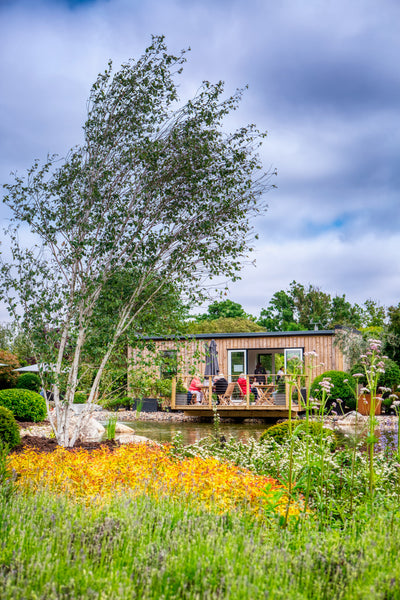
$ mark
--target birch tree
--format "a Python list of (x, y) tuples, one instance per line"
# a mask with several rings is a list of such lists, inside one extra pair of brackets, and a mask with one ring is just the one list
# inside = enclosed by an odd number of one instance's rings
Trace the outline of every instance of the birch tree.
[[(72, 149), (63, 160), (51, 155), (42, 163), (36, 160), (25, 176), (15, 174), (12, 183), (6, 185), (5, 201), (14, 215), (8, 231), (13, 259), (2, 264), (1, 294), (7, 301), (10, 312), (29, 336), (37, 362), (51, 367), (41, 369), (42, 385), (51, 386), (56, 409), (49, 415), (58, 443), (67, 447), (73, 446), (92, 407), (103, 371), (118, 341), (134, 324), (168, 284), (192, 298), (201, 298), (205, 281), (218, 276), (234, 280), (253, 242), (251, 218), (265, 208), (265, 190), (270, 187), (269, 175), (263, 172), (258, 151), (264, 135), (252, 124), (227, 133), (224, 119), (239, 106), (242, 89), (225, 98), (223, 83), (203, 82), (193, 98), (185, 102), (179, 101), (177, 80), (186, 59), (185, 50), (176, 56), (168, 53), (163, 37), (156, 37), (138, 60), (130, 60), (114, 74), (111, 63), (93, 84), (88, 101), (83, 144)], [(88, 336), (101, 325), (105, 331), (103, 353), (99, 360), (85, 410), (72, 431), (69, 426), (74, 395), (79, 386), (80, 367)], [(105, 293), (113, 294), (111, 282), (116, 273), (129, 273), (131, 283), (115, 302), (108, 328), (102, 318), (101, 307)], [(28, 248), (23, 240), (27, 231), (38, 241)]]

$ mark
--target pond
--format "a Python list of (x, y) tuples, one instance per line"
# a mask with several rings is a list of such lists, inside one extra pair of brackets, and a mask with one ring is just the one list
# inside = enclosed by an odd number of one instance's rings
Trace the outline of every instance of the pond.
[[(194, 444), (204, 437), (214, 434), (213, 424), (208, 422), (182, 422), (160, 421), (137, 421), (133, 422), (122, 422), (133, 429), (137, 435), (144, 436), (158, 442), (171, 442), (174, 436), (180, 431), (182, 434), (184, 445)], [(220, 423), (220, 434), (225, 436), (226, 438), (233, 437), (244, 442), (253, 437), (258, 440), (263, 432), (270, 426), (270, 424), (260, 423), (232, 423)]]
[[(147, 421), (137, 421), (133, 422), (122, 422), (134, 430), (137, 435), (143, 436), (158, 442), (171, 442), (174, 436), (180, 431), (182, 434), (184, 445), (194, 444), (205, 437), (213, 434), (214, 431), (212, 422), (195, 422)], [(220, 424), (220, 434), (225, 436), (226, 439), (232, 437), (245, 442), (251, 437), (258, 440), (266, 429), (272, 425), (272, 423), (238, 423), (231, 422)], [(375, 432), (378, 439), (375, 449), (376, 452), (384, 452), (391, 454), (397, 451), (397, 430), (383, 430)], [(366, 431), (362, 435), (346, 434), (339, 435), (345, 445), (352, 446), (356, 443), (362, 442), (366, 435)]]

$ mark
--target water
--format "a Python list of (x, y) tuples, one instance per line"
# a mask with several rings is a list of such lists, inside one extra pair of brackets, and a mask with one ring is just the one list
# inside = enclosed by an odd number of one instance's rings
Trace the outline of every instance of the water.
[[(194, 444), (206, 436), (212, 435), (214, 431), (212, 423), (175, 422), (167, 421), (139, 421), (135, 422), (122, 422), (126, 425), (132, 427), (137, 435), (144, 436), (152, 440), (159, 442), (171, 442), (173, 437), (180, 431), (182, 435), (184, 445)], [(220, 434), (225, 436), (226, 439), (233, 437), (244, 442), (248, 441), (251, 436), (258, 440), (269, 425), (262, 423), (220, 423)]]
[[(133, 422), (122, 422), (134, 430), (137, 435), (143, 436), (158, 442), (171, 442), (174, 436), (180, 431), (182, 435), (184, 445), (194, 444), (201, 439), (214, 433), (213, 423), (207, 422), (195, 422), (151, 421), (137, 421)], [(246, 442), (253, 436), (257, 441), (264, 431), (271, 426), (271, 423), (233, 423), (220, 423), (220, 434), (225, 436), (226, 439), (233, 438)], [(378, 441), (375, 447), (375, 452), (385, 452), (390, 455), (397, 452), (397, 430), (378, 430), (376, 433)], [(348, 434), (346, 435), (342, 434), (343, 443), (351, 447), (355, 443), (359, 443), (366, 435), (366, 431), (361, 435)]]

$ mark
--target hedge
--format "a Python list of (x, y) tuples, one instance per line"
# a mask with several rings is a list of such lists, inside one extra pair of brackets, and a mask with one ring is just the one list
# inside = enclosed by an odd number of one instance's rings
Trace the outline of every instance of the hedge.
[(0, 390), (0, 405), (10, 410), (16, 419), (21, 421), (36, 422), (42, 421), (46, 418), (47, 412), (45, 400), (42, 396), (34, 391), (14, 388), (12, 389)]

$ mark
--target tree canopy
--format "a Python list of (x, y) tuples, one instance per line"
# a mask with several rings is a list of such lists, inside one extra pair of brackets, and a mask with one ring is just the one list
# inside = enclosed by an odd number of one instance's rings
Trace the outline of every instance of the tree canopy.
[(271, 331), (285, 331), (321, 329), (333, 328), (338, 325), (348, 326), (357, 328), (364, 327), (384, 327), (386, 313), (385, 308), (372, 299), (366, 300), (362, 306), (356, 303), (352, 305), (346, 298), (345, 294), (333, 296), (310, 283), (307, 287), (293, 280), (287, 290), (281, 290), (273, 294), (266, 308), (262, 309), (257, 322)]
[[(91, 332), (101, 325), (103, 350), (89, 395), (89, 405), (93, 402), (103, 370), (121, 337), (134, 328), (148, 306), (155, 302), (166, 286), (173, 285), (176, 292), (196, 301), (202, 297), (203, 281), (216, 276), (236, 280), (243, 260), (251, 250), (253, 237), (250, 219), (265, 208), (264, 192), (270, 186), (257, 152), (264, 135), (253, 124), (229, 133), (224, 127), (224, 119), (239, 106), (242, 89), (225, 98), (223, 83), (203, 82), (195, 96), (184, 104), (179, 102), (177, 80), (186, 59), (184, 51), (175, 56), (169, 53), (162, 37), (155, 37), (140, 59), (127, 61), (114, 75), (111, 64), (98, 77), (90, 92), (83, 144), (72, 149), (64, 160), (52, 156), (43, 164), (36, 160), (26, 177), (15, 175), (14, 183), (5, 185), (7, 192), (4, 200), (14, 215), (13, 226), (9, 229), (13, 261), (2, 265), (1, 295), (31, 340), (37, 362), (54, 365), (53, 373), (41, 373), (44, 383), (51, 384), (56, 404), (57, 428), (52, 420), (59, 444), (74, 445), (81, 423), (72, 434), (68, 433), (70, 409), (79, 381), (79, 369)], [(36, 247), (27, 248), (19, 242), (18, 229), (21, 225), (33, 233), (37, 241)], [(131, 280), (119, 297), (113, 292), (112, 279), (128, 273)], [(111, 295), (115, 301), (111, 315), (102, 321), (105, 296), (111, 310)], [(62, 387), (65, 391), (64, 402), (59, 398)]]

